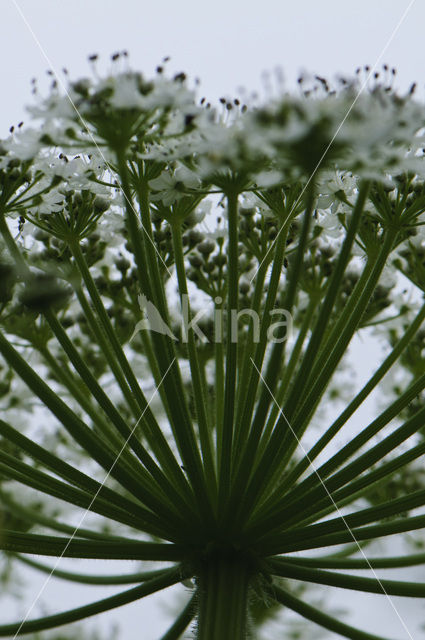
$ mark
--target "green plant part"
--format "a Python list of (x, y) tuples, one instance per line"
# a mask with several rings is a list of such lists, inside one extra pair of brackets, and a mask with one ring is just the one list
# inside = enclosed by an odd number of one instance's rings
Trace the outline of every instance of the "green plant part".
[[(408, 598), (425, 598), (425, 583), (377, 577), (375, 569), (424, 565), (425, 553), (375, 558), (369, 547), (372, 541), (425, 528), (425, 483), (417, 468), (424, 456), (423, 280), (424, 158), (410, 150), (420, 146), (425, 110), (411, 95), (401, 96), (377, 82), (354, 101), (359, 81), (341, 81), (334, 90), (320, 77), (311, 95), (302, 81), (302, 97), (280, 96), (255, 109), (225, 100), (217, 110), (197, 100), (183, 73), (168, 79), (162, 68), (151, 81), (132, 70), (70, 83), (68, 96), (55, 92), (31, 109), (48, 127), (33, 131), (29, 150), (21, 133), (4, 142), (0, 160), (0, 356), (2, 416), (0, 422), (0, 550), (9, 563), (26, 564), (51, 578), (80, 584), (122, 585), (118, 593), (76, 608), (0, 624), (0, 638), (32, 634), (35, 640), (51, 628), (65, 640), (61, 627), (144, 598), (179, 583), (186, 589), (180, 612), (162, 639), (177, 639), (191, 626), (198, 640), (247, 640), (276, 612), (288, 609), (324, 629), (355, 640), (388, 640), (345, 622), (310, 602), (310, 584)], [(372, 327), (386, 336), (389, 348), (374, 371), (341, 410), (336, 402), (340, 365), (357, 336), (369, 335)], [(409, 380), (367, 424), (346, 425), (390, 371), (409, 371)], [(138, 561), (138, 571), (97, 575), (60, 568), (61, 558)], [(398, 270), (410, 279), (411, 300), (400, 304)], [(356, 569), (368, 569), (368, 576), (357, 577)]]

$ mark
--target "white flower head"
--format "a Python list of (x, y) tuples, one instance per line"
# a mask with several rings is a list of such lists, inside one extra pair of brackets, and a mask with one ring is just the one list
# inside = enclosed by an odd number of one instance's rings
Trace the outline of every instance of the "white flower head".
[(200, 179), (195, 173), (183, 165), (179, 164), (173, 171), (166, 169), (155, 179), (150, 180), (149, 185), (156, 193), (152, 196), (152, 200), (161, 200), (167, 206), (171, 205), (177, 200), (183, 197), (185, 189), (196, 189), (200, 184)]
[(29, 128), (24, 129), (19, 129), (8, 138), (2, 142), (2, 147), (9, 152), (9, 158), (14, 157), (20, 160), (25, 161), (33, 159), (40, 151), (43, 146), (42, 142), (40, 140), (41, 136), (40, 131)]

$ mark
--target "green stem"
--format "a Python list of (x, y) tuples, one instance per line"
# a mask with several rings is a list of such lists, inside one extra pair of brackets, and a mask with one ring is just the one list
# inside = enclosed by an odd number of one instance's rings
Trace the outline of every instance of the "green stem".
[[(338, 569), (343, 570), (347, 569), (354, 570), (381, 569), (388, 569), (401, 568), (425, 564), (425, 552), (420, 553), (400, 556), (357, 558), (342, 558), (333, 556), (309, 557), (293, 557), (285, 556), (285, 561), (294, 563), (301, 566), (326, 569)], [(358, 552), (357, 544), (354, 551)]]
[[(102, 468), (138, 499), (142, 499), (156, 512), (162, 512), (163, 506), (122, 464), (111, 449), (90, 429), (83, 422), (50, 388), (10, 344), (0, 332), (0, 352), (21, 378), (59, 420), (79, 445), (83, 447)], [(169, 515), (168, 508), (165, 512)]]
[[(384, 459), (386, 455), (407, 440), (423, 426), (425, 415), (425, 408), (419, 411), (409, 420), (385, 438), (378, 444), (371, 448), (345, 467), (326, 480), (326, 491), (324, 486), (320, 485), (305, 496), (302, 505), (294, 503), (295, 513), (301, 513), (302, 519), (309, 516), (313, 511), (317, 511), (318, 517), (322, 517), (320, 508), (329, 505), (329, 495), (332, 494), (333, 501), (342, 500), (367, 488), (372, 487), (375, 482), (401, 468), (425, 453), (424, 442), (418, 445), (368, 473), (360, 477), (361, 473), (371, 468), (378, 462)], [(290, 507), (285, 510), (286, 516), (285, 520), (288, 527), (293, 524), (291, 516), (294, 510)], [(306, 508), (305, 504), (310, 504), (315, 506)]]
[[(249, 482), (245, 480), (245, 488), (243, 497), (239, 502), (239, 507), (237, 513), (237, 518), (246, 517), (254, 506), (258, 496), (262, 491), (263, 481), (252, 474), (252, 463), (255, 456), (270, 401), (270, 391), (275, 388), (277, 381), (275, 373), (278, 364), (282, 356), (285, 342), (278, 342), (273, 345), (272, 351), (268, 364), (265, 379), (261, 385), (261, 392), (255, 417), (248, 437), (248, 441), (245, 447), (245, 456), (238, 467), (241, 471), (240, 477), (250, 478)], [(289, 314), (292, 310), (295, 300), (299, 276), (303, 265), (305, 250), (308, 240), (314, 204), (314, 191), (312, 186), (308, 191), (301, 235), (295, 256), (288, 275), (288, 286), (284, 298), (285, 302), (284, 307)], [(257, 470), (261, 465), (268, 450), (257, 466)], [(249, 467), (244, 463), (249, 460)], [(258, 369), (254, 373), (259, 376)], [(260, 468), (259, 475), (264, 472)], [(236, 490), (233, 496), (237, 496)]]
[(293, 541), (285, 541), (281, 542), (280, 537), (273, 542), (270, 547), (261, 545), (262, 552), (266, 555), (276, 555), (284, 553), (303, 551), (309, 549), (317, 549), (337, 545), (351, 543), (355, 540), (358, 542), (365, 540), (369, 540), (378, 539), (383, 537), (421, 529), (425, 526), (425, 516), (404, 517), (388, 521), (383, 524), (364, 526), (350, 530), (346, 528), (338, 532), (319, 536), (312, 530), (311, 537), (299, 540), (297, 535), (294, 536)]
[[(356, 330), (367, 305), (378, 282), (399, 231), (395, 228), (390, 228), (385, 234), (381, 249), (376, 259), (371, 261), (371, 270), (364, 285), (356, 286), (344, 310), (320, 353), (319, 357), (312, 370), (310, 378), (313, 382), (310, 390), (296, 414), (295, 431), (298, 432), (298, 426), (305, 422), (312, 414), (323, 393), (325, 388)], [(367, 267), (364, 272), (368, 273), (369, 269)]]
[(293, 373), (299, 363), (301, 351), (306, 337), (311, 325), (317, 305), (317, 300), (316, 296), (312, 295), (309, 301), (302, 324), (288, 362), (284, 370), (284, 374), (278, 388), (276, 395), (276, 401), (272, 405), (262, 437), (258, 449), (259, 456), (260, 458), (272, 432), (274, 425), (279, 413), (279, 409), (288, 393)]
[[(332, 473), (369, 441), (406, 407), (425, 387), (425, 373), (419, 378), (379, 416), (320, 467), (316, 469), (304, 480), (293, 488), (267, 512), (265, 506), (256, 514), (262, 527), (267, 513), (272, 513), (279, 519), (278, 513), (288, 513), (291, 509), (296, 508), (301, 504), (309, 504), (314, 491), (323, 492), (322, 482)], [(363, 470), (368, 468), (372, 464), (370, 456), (376, 448), (374, 448), (356, 460), (356, 466), (349, 465), (333, 476), (333, 483), (337, 477), (343, 478), (343, 484), (357, 477), (360, 472), (359, 463), (363, 458)], [(402, 435), (402, 439), (405, 439), (417, 431), (421, 426), (421, 415), (417, 414), (385, 439), (391, 443)], [(325, 484), (328, 486), (328, 479)]]
[[(277, 238), (273, 258), (273, 265), (269, 282), (266, 299), (262, 315), (259, 340), (253, 358), (249, 357), (248, 363), (247, 378), (240, 382), (246, 400), (242, 403), (242, 408), (236, 421), (235, 453), (238, 458), (237, 462), (239, 463), (236, 474), (243, 468), (246, 470), (246, 463), (249, 469), (253, 460), (248, 455), (248, 462), (239, 452), (240, 448), (245, 453), (250, 446), (246, 442), (249, 432), (249, 440), (251, 444), (251, 450), (256, 449), (259, 437), (259, 432), (264, 426), (264, 416), (261, 412), (257, 413), (251, 426), (251, 421), (256, 399), (258, 386), (261, 385), (261, 379), (258, 374), (258, 370), (261, 370), (267, 345), (268, 333), (272, 317), (272, 311), (275, 303), (282, 271), (288, 228), (280, 228)], [(254, 307), (255, 312), (259, 312), (259, 307)], [(267, 269), (265, 261), (261, 266)], [(259, 273), (260, 286), (262, 278)], [(246, 482), (246, 477), (241, 481)], [(239, 489), (235, 489), (237, 495)]]
[(219, 504), (223, 503), (223, 497), (228, 495), (230, 488), (231, 460), (234, 425), (234, 421), (237, 375), (237, 338), (234, 334), (234, 319), (238, 309), (238, 283), (239, 279), (238, 256), (238, 202), (239, 192), (231, 189), (227, 194), (228, 226), (228, 237), (227, 312), (226, 326), (227, 332), (226, 338), (227, 342), (226, 351), (226, 367), (224, 391), (223, 422), (221, 434), (223, 439), (218, 450), (221, 456), (218, 460), (219, 494)]
[(16, 553), (27, 553), (48, 556), (95, 559), (102, 559), (164, 561), (182, 561), (189, 552), (188, 546), (184, 545), (144, 542), (135, 540), (121, 541), (82, 540), (75, 538), (50, 536), (14, 531), (3, 529), (0, 541), (0, 550)]
[(248, 617), (248, 593), (250, 577), (250, 567), (241, 559), (235, 556), (213, 556), (206, 560), (202, 565), (198, 579), (198, 625), (197, 640), (246, 640), (248, 631), (247, 625)]
[[(64, 499), (71, 503), (100, 514), (106, 517), (139, 529), (143, 526), (144, 520), (134, 520), (134, 515), (141, 507), (133, 500), (128, 498), (101, 484), (40, 446), (0, 419), (0, 434), (9, 441), (15, 444), (32, 459), (51, 470), (58, 476), (67, 482), (62, 483), (51, 476), (46, 477), (46, 488), (45, 493)], [(33, 486), (34, 474), (42, 480), (44, 479), (39, 470), (31, 467), (28, 471), (28, 485)], [(19, 465), (17, 468), (23, 471), (22, 463), (12, 457), (12, 461)], [(8, 465), (8, 473), (10, 473), (11, 463), (9, 456)], [(58, 492), (53, 492), (56, 485)], [(39, 490), (43, 491), (43, 484)]]
[[(32, 525), (39, 524), (50, 529), (74, 536), (76, 533), (76, 527), (60, 522), (57, 520), (44, 515), (41, 508), (26, 508), (15, 501), (6, 493), (0, 491), (0, 504), (6, 505), (14, 516), (18, 516)], [(112, 539), (126, 541), (126, 538), (118, 536), (113, 536), (81, 527), (78, 527), (78, 537), (84, 537), (88, 539), (103, 540), (110, 540)]]
[(309, 385), (309, 380), (315, 380), (312, 369), (328, 325), (330, 321), (332, 312), (342, 280), (345, 271), (350, 258), (352, 247), (360, 221), (369, 188), (369, 183), (365, 182), (361, 186), (346, 235), (328, 285), (326, 295), (322, 305), (312, 334), (288, 399), (285, 403), (285, 414), (290, 421), (296, 405), (303, 395), (304, 391)]
[[(277, 422), (269, 442), (261, 460), (253, 475), (251, 483), (258, 482), (258, 477), (261, 476), (261, 492), (264, 496), (281, 476), (283, 471), (294, 452), (311, 416), (314, 412), (336, 367), (348, 345), (354, 333), (381, 274), (398, 232), (394, 229), (390, 229), (386, 234), (381, 250), (375, 260), (371, 260), (366, 266), (364, 272), (355, 289), (346, 308), (323, 348), (313, 369), (311, 380), (313, 381), (309, 391), (302, 399), (302, 403), (295, 415), (295, 419), (291, 421), (291, 417), (286, 414), (286, 404), (281, 412), (281, 416)], [(272, 495), (267, 502), (276, 500), (276, 496)], [(297, 410), (294, 404), (293, 412)]]
[[(147, 413), (151, 418), (149, 423), (152, 430), (149, 439), (151, 445), (155, 452), (161, 449), (160, 457), (164, 458), (166, 449), (164, 446), (164, 437), (160, 428), (156, 421), (152, 415), (148, 403), (130, 366), (113, 328), (81, 251), (78, 243), (71, 243), (71, 250), (73, 254), (99, 318), (102, 324), (102, 328), (110, 342), (115, 355), (122, 369), (140, 410), (139, 419), (143, 420), (143, 418)], [(180, 439), (176, 442), (178, 443), (185, 465), (187, 460), (191, 461), (193, 457), (188, 458), (189, 453), (186, 453), (190, 445), (184, 446), (187, 442), (182, 443)], [(168, 377), (167, 371), (164, 371), (162, 383), (166, 386)], [(193, 447), (197, 450), (194, 434), (192, 434), (193, 443)], [(169, 371), (171, 374), (171, 365), (169, 365)], [(167, 457), (169, 449), (167, 445)], [(202, 481), (201, 487), (205, 484)]]
[[(252, 370), (252, 364), (250, 356), (254, 356), (254, 322), (250, 322), (246, 340), (243, 345), (242, 363), (240, 367), (237, 402), (235, 442), (234, 453), (236, 453), (238, 446), (242, 439), (241, 413), (248, 398), (246, 392)], [(251, 310), (255, 312), (260, 317), (261, 303), (264, 292), (264, 284), (270, 262), (267, 260), (263, 260), (259, 267), (257, 272), (251, 306)], [(270, 258), (273, 256), (270, 251)]]
[(29, 275), (29, 269), (10, 231), (3, 212), (0, 210), (0, 232), (4, 240), (8, 250), (13, 259), (15, 260), (19, 275)]
[(188, 511), (188, 504), (191, 500), (190, 488), (179, 465), (150, 409), (146, 410), (140, 421), (143, 432), (153, 451), (166, 473), (161, 470), (143, 446), (132, 432), (119, 412), (102, 389), (93, 375), (72, 344), (62, 326), (52, 312), (48, 311), (45, 315), (50, 327), (73, 365), (83, 381), (105, 413), (108, 418), (129, 445), (152, 476), (172, 500), (173, 504), (184, 513)]
[(154, 571), (138, 572), (130, 574), (106, 575), (99, 575), (83, 574), (62, 570), (39, 562), (20, 554), (16, 554), (16, 557), (19, 561), (52, 577), (82, 584), (91, 585), (116, 585), (140, 583), (162, 575), (164, 573), (164, 569)]
[[(173, 343), (170, 338), (152, 331), (152, 340), (166, 393), (171, 407), (170, 422), (174, 437), (199, 507), (210, 525), (213, 515), (201, 458), (188, 407), (180, 370)], [(164, 321), (169, 321), (163, 282), (159, 272), (157, 257), (153, 243), (149, 212), (148, 187), (146, 179), (142, 179), (139, 195), (141, 199), (140, 205), (145, 242), (142, 235), (132, 201), (132, 196), (129, 180), (129, 173), (124, 151), (119, 151), (116, 156), (126, 210), (126, 223), (135, 258), (140, 284), (148, 299), (155, 304)]]
[(120, 388), (124, 398), (134, 418), (137, 419), (140, 415), (139, 407), (121, 369), (118, 361), (103, 329), (91, 307), (82, 288), (78, 285), (75, 290), (75, 292), (86, 320), (91, 331), (93, 339), (99, 346), (114, 377)]
[(84, 281), (86, 287), (99, 319), (103, 330), (106, 336), (109, 341), (115, 356), (123, 372), (141, 412), (145, 411), (148, 405), (147, 401), (130, 366), (107, 313), (92, 277), (79, 244), (77, 241), (69, 241), (69, 247)]
[[(109, 422), (104, 419), (96, 410), (86, 393), (80, 387), (65, 363), (59, 363), (46, 346), (42, 346), (38, 350), (48, 365), (50, 370), (58, 380), (78, 403), (81, 408), (91, 419), (102, 434), (107, 440), (112, 449), (118, 454), (123, 447), (124, 442), (110, 426)], [(126, 447), (121, 453), (121, 458), (136, 474), (140, 474), (142, 470), (139, 462), (132, 457)], [(150, 490), (154, 489), (151, 483)]]
[(215, 409), (216, 441), (216, 450), (217, 462), (221, 459), (222, 455), (221, 449), (223, 441), (223, 423), (224, 401), (224, 384), (225, 376), (224, 363), (223, 330), (223, 324), (222, 320), (223, 312), (223, 301), (219, 305), (216, 301), (214, 310), (216, 322), (215, 325), (219, 332), (215, 336), (215, 344), (214, 348), (215, 354)]
[(362, 592), (393, 596), (401, 596), (413, 598), (425, 598), (425, 583), (421, 583), (381, 579), (365, 577), (352, 576), (347, 574), (343, 575), (336, 573), (308, 567), (303, 567), (294, 563), (287, 563), (283, 561), (270, 561), (271, 569), (271, 573), (278, 576), (318, 584), (360, 591)]
[[(296, 300), (297, 290), (306, 250), (308, 243), (314, 204), (314, 191), (312, 185), (308, 190), (302, 227), (300, 236), (293, 261), (289, 266), (286, 281), (286, 285), (282, 298), (282, 307), (289, 313), (291, 313)], [(263, 427), (272, 398), (271, 394), (278, 383), (278, 376), (276, 376), (276, 371), (281, 370), (285, 357), (286, 340), (275, 342), (271, 349), (271, 353), (268, 360), (265, 374), (260, 386), (260, 394), (254, 418), (253, 426), (257, 425), (255, 429), (251, 429), (251, 434), (257, 433), (259, 427)], [(257, 378), (260, 377), (258, 371), (256, 371)]]
[(160, 640), (179, 640), (182, 636), (183, 633), (190, 623), (194, 617), (195, 613), (196, 597), (192, 596), (187, 604), (181, 612), (177, 618), (168, 630), (161, 638)]
[(271, 323), (272, 311), (275, 303), (282, 270), (287, 234), (286, 230), (279, 233), (275, 248), (274, 258), (264, 310), (262, 315), (259, 340), (254, 354), (254, 358), (250, 357), (250, 369), (248, 379), (244, 385), (245, 399), (240, 415), (240, 423), (235, 425), (237, 430), (234, 447), (235, 451), (234, 458), (234, 478), (231, 489), (231, 494), (227, 509), (227, 518), (236, 524), (234, 514), (249, 478), (254, 460), (256, 456), (267, 410), (262, 413), (258, 406), (253, 422), (251, 423), (258, 387), (262, 381), (257, 372), (261, 370), (267, 345), (268, 331)]
[[(202, 455), (210, 497), (214, 502), (216, 498), (216, 480), (213, 453), (212, 435), (207, 416), (207, 407), (206, 390), (203, 382), (195, 339), (193, 330), (184, 328), (184, 337), (188, 342), (188, 352), (195, 406), (198, 422)], [(177, 222), (171, 225), (174, 253), (181, 304), (186, 306), (188, 325), (192, 319), (185, 269), (181, 231), (181, 224)]]
[(108, 503), (106, 499), (98, 495), (93, 496), (83, 491), (67, 485), (51, 476), (29, 466), (19, 461), (15, 457), (0, 451), (0, 472), (9, 479), (15, 480), (33, 489), (75, 505), (81, 508), (95, 512), (113, 520), (166, 539), (171, 533), (171, 525), (167, 522), (166, 528), (158, 523), (158, 518), (150, 511), (137, 504), (132, 512)]
[(296, 466), (289, 474), (285, 481), (291, 487), (296, 481), (333, 438), (382, 379), (406, 348), (421, 326), (425, 318), (425, 303), (405, 333), (381, 365), (360, 391), (341, 414), (311, 449), (308, 453)]
[(149, 580), (138, 586), (124, 592), (90, 604), (58, 614), (43, 617), (38, 619), (25, 621), (4, 625), (0, 625), (0, 637), (7, 637), (19, 635), (32, 632), (37, 632), (61, 626), (61, 625), (68, 624), (129, 603), (166, 588), (181, 581), (184, 576), (181, 571), (180, 567), (165, 572), (159, 577)]
[(315, 608), (296, 598), (286, 591), (280, 588), (275, 585), (271, 585), (267, 590), (270, 597), (281, 604), (291, 609), (307, 619), (312, 621), (329, 630), (351, 640), (389, 640), (389, 639), (362, 631), (356, 628), (350, 626), (328, 615), (321, 610)]

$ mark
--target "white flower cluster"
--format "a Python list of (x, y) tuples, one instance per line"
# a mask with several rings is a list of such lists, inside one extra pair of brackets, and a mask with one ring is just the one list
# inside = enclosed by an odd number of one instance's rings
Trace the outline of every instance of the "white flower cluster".
[(424, 144), (423, 129), (425, 122), (425, 108), (409, 95), (402, 98), (392, 92), (378, 86), (371, 91), (362, 89), (359, 84), (352, 82), (336, 93), (328, 91), (321, 95), (295, 98), (291, 96), (286, 96), (249, 114), (246, 127), (250, 133), (247, 138), (248, 143), (255, 148), (261, 147), (277, 166), (286, 171), (291, 168), (299, 169), (309, 176), (317, 171), (319, 167), (333, 167), (369, 178), (381, 180), (388, 174), (409, 170), (424, 174), (423, 159), (417, 155)]
[[(391, 175), (405, 170), (423, 175), (422, 148), (424, 144), (425, 109), (409, 94), (401, 98), (389, 87), (378, 86), (363, 91), (358, 82), (348, 82), (337, 91), (324, 90), (313, 95), (297, 97), (286, 95), (247, 111), (237, 100), (224, 102), (222, 112), (203, 103), (197, 104), (195, 93), (187, 87), (184, 73), (167, 79), (161, 67), (160, 73), (148, 81), (140, 74), (129, 70), (102, 78), (84, 79), (69, 84), (66, 94), (61, 94), (55, 83), (50, 95), (29, 108), (31, 116), (42, 121), (41, 128), (20, 130), (2, 144), (7, 153), (24, 160), (39, 156), (42, 147), (58, 145), (70, 155), (69, 148), (77, 155), (100, 147), (103, 160), (114, 161), (109, 147), (119, 144), (118, 136), (124, 136), (123, 145), (132, 144), (138, 157), (167, 163), (179, 160), (186, 164), (189, 158), (200, 179), (213, 181), (212, 176), (224, 171), (239, 172), (260, 186), (271, 186), (287, 176), (310, 176), (321, 170), (353, 171), (358, 176), (387, 181)], [(66, 168), (55, 162), (51, 167), (69, 180), (85, 170), (80, 159)], [(172, 165), (171, 174), (166, 179), (167, 187), (176, 182), (186, 183), (176, 175), (176, 167)], [(189, 177), (189, 188), (197, 179)]]
[[(48, 97), (40, 99), (28, 111), (42, 124), (36, 129), (18, 127), (1, 145), (0, 169), (7, 170), (11, 162), (29, 162), (33, 176), (38, 176), (34, 187), (20, 187), (26, 196), (25, 206), (34, 216), (61, 211), (67, 191), (86, 189), (100, 196), (113, 196), (116, 219), (122, 200), (118, 185), (114, 185), (113, 168), (117, 158), (112, 146), (119, 145), (119, 135), (135, 162), (153, 162), (159, 168), (149, 181), (152, 202), (164, 207), (173, 206), (188, 194), (207, 192), (211, 183), (220, 187), (221, 176), (240, 175), (247, 189), (267, 188), (296, 181), (314, 180), (316, 195), (316, 220), (328, 238), (337, 241), (343, 232), (339, 216), (350, 212), (356, 196), (358, 180), (365, 177), (394, 188), (394, 177), (410, 171), (423, 181), (424, 163), (422, 148), (425, 125), (425, 107), (415, 100), (412, 93), (400, 98), (391, 88), (378, 85), (363, 91), (358, 81), (346, 82), (336, 91), (330, 91), (326, 82), (323, 90), (298, 96), (282, 95), (262, 105), (248, 109), (237, 100), (222, 99), (221, 108), (213, 108), (203, 100), (197, 103), (194, 91), (188, 88), (184, 73), (168, 79), (161, 68), (152, 80), (129, 70), (69, 83), (67, 94), (62, 94), (55, 82)], [(117, 218), (112, 227), (120, 224)]]

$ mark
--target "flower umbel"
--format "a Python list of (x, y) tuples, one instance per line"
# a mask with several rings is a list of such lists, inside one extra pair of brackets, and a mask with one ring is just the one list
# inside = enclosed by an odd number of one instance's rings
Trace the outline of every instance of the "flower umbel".
[[(117, 594), (77, 608), (0, 625), (0, 637), (41, 633), (138, 600), (180, 582), (185, 588), (181, 611), (163, 638), (178, 638), (193, 621), (197, 640), (246, 640), (278, 611), (290, 609), (311, 622), (346, 638), (379, 638), (312, 604), (310, 583), (392, 596), (425, 598), (425, 583), (377, 577), (374, 569), (424, 565), (425, 553), (409, 550), (402, 556), (375, 557), (372, 542), (425, 527), (425, 488), (420, 466), (424, 453), (424, 232), (425, 190), (422, 149), (425, 108), (410, 94), (402, 96), (380, 79), (362, 92), (359, 80), (340, 80), (334, 89), (320, 76), (298, 96), (286, 94), (249, 107), (227, 98), (217, 109), (195, 96), (184, 73), (169, 78), (162, 65), (151, 80), (129, 68), (125, 53), (112, 58), (125, 66), (107, 76), (70, 82), (67, 96), (54, 85), (49, 96), (30, 109), (40, 127), (20, 127), (1, 143), (0, 158), (0, 440), (0, 546), (8, 565), (0, 575), (5, 582), (12, 565), (25, 563), (52, 576), (81, 584), (130, 585)], [(385, 340), (386, 352), (373, 373), (359, 389), (343, 383), (356, 338), (374, 334)], [(90, 575), (32, 559), (32, 555), (140, 562), (132, 574)], [(365, 399), (384, 382), (386, 404), (367, 425), (355, 420)], [(368, 576), (354, 576), (355, 569), (368, 569)]]

